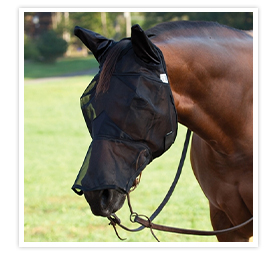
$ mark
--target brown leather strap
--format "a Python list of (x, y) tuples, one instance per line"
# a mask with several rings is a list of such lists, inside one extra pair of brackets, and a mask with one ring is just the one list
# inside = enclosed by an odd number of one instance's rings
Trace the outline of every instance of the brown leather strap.
[[(136, 222), (142, 225), (143, 227), (150, 228), (152, 234), (157, 241), (160, 242), (159, 240), (154, 233), (153, 230), (157, 230), (167, 232), (182, 234), (194, 235), (207, 236), (212, 236), (231, 232), (239, 229), (243, 227), (253, 221), (253, 217), (246, 221), (241, 224), (226, 229), (211, 231), (198, 230), (179, 228), (166, 226), (153, 223), (152, 222), (147, 216), (143, 215), (138, 215), (137, 213), (133, 212), (130, 217), (130, 218), (132, 222)], [(120, 237), (118, 233), (117, 234), (116, 225), (117, 225), (126, 230), (130, 232), (137, 232), (137, 230), (128, 228), (126, 226), (122, 225), (120, 220), (115, 214), (110, 217), (109, 216), (110, 224), (113, 226), (117, 236), (120, 238), (118, 239), (125, 240)], [(141, 216), (146, 218), (146, 220), (142, 218), (141, 217)]]
[(231, 232), (237, 230), (253, 221), (253, 217), (239, 225), (229, 228), (220, 230), (212, 231), (195, 230), (172, 227), (161, 225), (155, 224), (153, 223), (149, 220), (145, 220), (138, 215), (136, 215), (134, 219), (134, 222), (136, 222), (146, 227), (157, 230), (162, 231), (175, 233), (184, 234), (197, 235), (206, 236), (210, 236)]

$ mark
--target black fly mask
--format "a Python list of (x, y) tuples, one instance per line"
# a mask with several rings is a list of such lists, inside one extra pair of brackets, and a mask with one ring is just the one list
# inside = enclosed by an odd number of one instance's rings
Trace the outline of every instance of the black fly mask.
[[(86, 89), (81, 97), (81, 109), (92, 140), (81, 168), (72, 188), (77, 194), (82, 195), (84, 191), (90, 191), (108, 189), (115, 189), (122, 193), (128, 193), (133, 183), (137, 177), (148, 164), (168, 150), (175, 140), (177, 132), (177, 115), (171, 90), (169, 85), (164, 58), (162, 53), (151, 41), (138, 24), (132, 27), (132, 38), (126, 38), (117, 43), (91, 31), (79, 27), (75, 27), (75, 33), (93, 53), (100, 64), (100, 70)], [(111, 67), (107, 65), (111, 63), (115, 63)]]

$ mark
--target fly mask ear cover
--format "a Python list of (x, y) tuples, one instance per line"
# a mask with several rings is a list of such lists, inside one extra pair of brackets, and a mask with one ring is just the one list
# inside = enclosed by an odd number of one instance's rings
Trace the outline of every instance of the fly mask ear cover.
[[(151, 42), (143, 31), (139, 33), (139, 28), (133, 27), (131, 39), (123, 39), (115, 45), (122, 44), (123, 48), (118, 57), (114, 72), (110, 80), (109, 87), (104, 93), (96, 94), (100, 73), (96, 75), (81, 97), (81, 107), (83, 115), (92, 139), (91, 143), (80, 171), (72, 188), (77, 194), (82, 195), (84, 191), (89, 191), (113, 188), (123, 193), (128, 193), (135, 179), (140, 173), (154, 158), (158, 157), (168, 150), (175, 140), (177, 132), (177, 115), (171, 90), (168, 82), (165, 63), (162, 52)], [(141, 53), (141, 44), (135, 47), (133, 43), (138, 42), (140, 36), (150, 43), (152, 50), (147, 51), (154, 54), (152, 60), (148, 56), (143, 59), (143, 49)], [(101, 71), (104, 64), (100, 64)], [(106, 54), (104, 60), (109, 56)]]

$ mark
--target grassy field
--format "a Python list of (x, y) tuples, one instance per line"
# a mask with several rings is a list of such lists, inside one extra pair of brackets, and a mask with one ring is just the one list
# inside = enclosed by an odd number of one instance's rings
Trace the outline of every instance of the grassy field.
[[(88, 75), (49, 81), (26, 81), (24, 88), (24, 242), (120, 242), (111, 226), (108, 226), (108, 219), (93, 216), (84, 198), (76, 195), (71, 189), (90, 143), (90, 138), (79, 107), (79, 98), (91, 79)], [(212, 230), (209, 217), (208, 203), (192, 173), (188, 154), (179, 183), (170, 201), (160, 215), (155, 219), (156, 223), (187, 228)], [(140, 185), (132, 194), (131, 199), (134, 210), (145, 215), (150, 215), (161, 201), (172, 183), (179, 161), (186, 131), (185, 127), (179, 125), (179, 132), (175, 144), (161, 157), (152, 162), (143, 172)], [(163, 242), (197, 242), (216, 241), (216, 237), (204, 237), (173, 234), (155, 231), (158, 238)], [(131, 233), (118, 229), (119, 233), (123, 238), (127, 238), (126, 242), (156, 242), (148, 229), (137, 233)], [(124, 224), (135, 228), (129, 221), (129, 211), (126, 203), (118, 214)]]
[(24, 71), (25, 79), (31, 79), (45, 77), (51, 77), (58, 76), (71, 73), (71, 72), (75, 72), (88, 70), (98, 66), (97, 62), (91, 54), (87, 57), (65, 58), (57, 59), (59, 60), (55, 63), (50, 63), (52, 64), (37, 62), (25, 62), (24, 67)]

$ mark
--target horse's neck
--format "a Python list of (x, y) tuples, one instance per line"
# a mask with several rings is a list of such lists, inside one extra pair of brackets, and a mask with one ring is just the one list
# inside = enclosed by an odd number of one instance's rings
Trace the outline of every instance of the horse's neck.
[(168, 42), (154, 42), (162, 50), (166, 62), (168, 75), (174, 98), (178, 114), (178, 118), (179, 122), (188, 127), (216, 149), (225, 154), (235, 151), (236, 141), (233, 137), (237, 137), (252, 130), (244, 130), (248, 124), (245, 123), (252, 120), (252, 54), (251, 43), (242, 42), (242, 48), (240, 48), (240, 42), (232, 43), (228, 49), (228, 43), (222, 42), (208, 42), (203, 39), (194, 39), (188, 40), (182, 38), (178, 39), (169, 39)]

